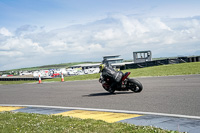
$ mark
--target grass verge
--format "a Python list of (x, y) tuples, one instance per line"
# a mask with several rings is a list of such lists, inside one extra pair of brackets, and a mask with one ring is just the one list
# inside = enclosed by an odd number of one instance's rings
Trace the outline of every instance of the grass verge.
[(175, 64), (165, 65), (159, 66), (149, 67), (134, 69), (129, 69), (122, 71), (125, 72), (131, 72), (131, 73), (130, 77), (134, 77), (149, 76), (161, 76), (178, 75), (185, 75), (196, 74), (200, 74), (200, 62), (193, 62), (191, 63), (185, 63)]
[[(185, 75), (196, 74), (200, 74), (200, 62), (193, 62), (191, 63), (187, 63), (175, 64), (165, 65), (150, 67), (141, 68), (135, 69), (129, 69), (121, 71), (123, 72), (131, 72), (131, 73), (130, 77), (134, 77), (151, 76), (161, 76), (178, 75)], [(89, 75), (85, 75), (69, 76), (64, 78), (65, 81), (84, 80), (98, 79), (100, 75), (101, 74), (87, 74)], [(35, 81), (0, 81), (0, 84), (20, 84), (24, 83), (37, 82)], [(53, 79), (43, 80), (43, 82), (56, 81), (61, 81), (61, 79), (59, 78), (55, 78)]]
[(29, 80), (24, 81), (22, 80), (20, 81), (0, 81), (0, 84), (3, 84), (1, 85), (6, 84), (4, 85), (11, 84), (20, 84), (29, 83), (33, 83), (37, 81)]
[(41, 133), (53, 133), (57, 132), (61, 133), (66, 132), (74, 132), (83, 133), (87, 132), (88, 133), (92, 132), (105, 133), (109, 132), (110, 133), (116, 132), (123, 133), (121, 132), (132, 133), (177, 133), (179, 132), (164, 130), (162, 129), (149, 126), (136, 126), (131, 124), (123, 123), (109, 123), (99, 120), (86, 119), (82, 119), (67, 117), (62, 116), (46, 115), (37, 114), (29, 113), (19, 113), (21, 112), (16, 113), (10, 112), (1, 112), (0, 115), (0, 132), (2, 133), (19, 132), (26, 132), (30, 133), (34, 132)]

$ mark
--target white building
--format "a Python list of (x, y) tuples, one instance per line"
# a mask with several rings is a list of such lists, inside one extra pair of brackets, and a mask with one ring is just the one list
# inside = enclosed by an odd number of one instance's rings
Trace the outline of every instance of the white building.
[(107, 65), (110, 66), (110, 65), (113, 66), (113, 64), (119, 63), (123, 63), (123, 59), (118, 57), (121, 55), (109, 55), (107, 56), (103, 56), (103, 60), (102, 63)]

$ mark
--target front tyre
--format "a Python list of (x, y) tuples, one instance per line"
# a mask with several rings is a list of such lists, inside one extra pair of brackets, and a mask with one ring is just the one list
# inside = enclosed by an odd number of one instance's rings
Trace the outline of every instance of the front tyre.
[(110, 87), (107, 91), (112, 94), (114, 94), (115, 91), (116, 90)]
[(111, 88), (110, 85), (109, 85), (105, 83), (105, 84), (101, 86), (107, 91), (112, 94), (115, 92), (115, 89)]
[(132, 91), (136, 93), (138, 93), (142, 91), (143, 90), (143, 86), (142, 85), (138, 80), (134, 79), (129, 79), (128, 82), (128, 88)]

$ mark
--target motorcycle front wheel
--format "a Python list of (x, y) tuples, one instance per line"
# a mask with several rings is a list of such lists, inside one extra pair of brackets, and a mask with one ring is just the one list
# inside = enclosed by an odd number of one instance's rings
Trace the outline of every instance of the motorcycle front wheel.
[(111, 88), (108, 84), (108, 86), (102, 85), (103, 88), (107, 91), (112, 94), (115, 92), (115, 89)]
[(128, 82), (128, 88), (132, 91), (136, 93), (138, 93), (142, 91), (143, 90), (143, 86), (142, 85), (138, 80), (134, 79), (129, 79)]
[(107, 91), (112, 94), (115, 92), (115, 89), (109, 88)]

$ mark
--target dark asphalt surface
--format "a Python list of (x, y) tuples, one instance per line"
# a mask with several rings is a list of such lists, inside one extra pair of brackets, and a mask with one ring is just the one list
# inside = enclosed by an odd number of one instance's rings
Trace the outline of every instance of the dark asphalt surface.
[(186, 76), (177, 76), (159, 77), (137, 78), (144, 86), (144, 90), (140, 93), (133, 93), (130, 91), (118, 92), (112, 95), (105, 91), (97, 80), (85, 81), (59, 82), (36, 84), (31, 84), (9, 85), (0, 85), (0, 104), (7, 104), (30, 105), (42, 105), (53, 106), (76, 107), (89, 108), (108, 109), (121, 110), (136, 111), (149, 112), (162, 113), (175, 114), (195, 116), (200, 116), (200, 75), (188, 75)]

